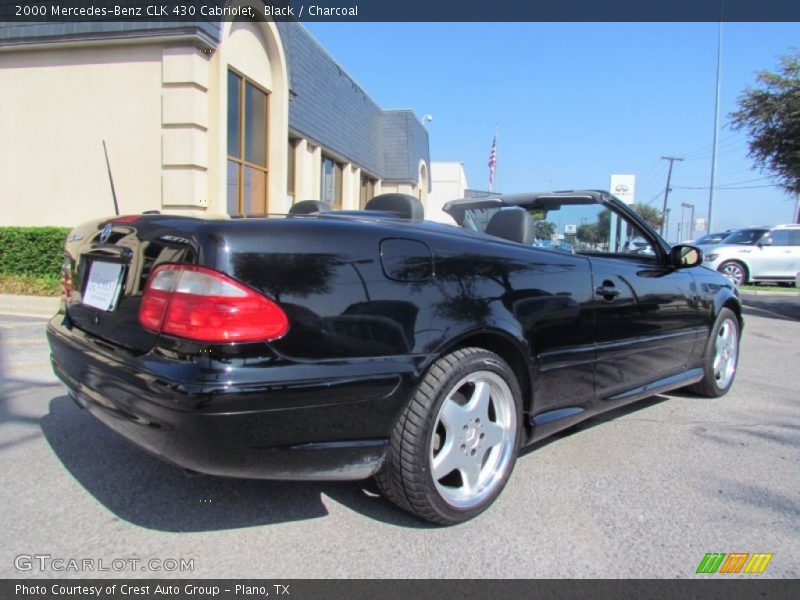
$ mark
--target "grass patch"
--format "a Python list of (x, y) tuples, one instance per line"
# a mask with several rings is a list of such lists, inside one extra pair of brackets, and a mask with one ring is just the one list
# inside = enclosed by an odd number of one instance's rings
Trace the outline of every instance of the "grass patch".
[(33, 295), (38, 296), (59, 296), (61, 293), (60, 282), (58, 277), (0, 274), (0, 293), (5, 294)]

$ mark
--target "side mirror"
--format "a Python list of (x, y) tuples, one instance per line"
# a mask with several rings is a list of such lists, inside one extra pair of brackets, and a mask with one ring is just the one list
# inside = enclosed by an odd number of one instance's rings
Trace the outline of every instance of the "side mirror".
[(703, 261), (703, 255), (701, 250), (697, 247), (685, 244), (679, 244), (672, 247), (670, 253), (671, 264), (676, 268), (688, 268), (700, 265)]
[(772, 244), (772, 239), (769, 237), (765, 237), (757, 243), (758, 247), (761, 248), (765, 246), (771, 246)]

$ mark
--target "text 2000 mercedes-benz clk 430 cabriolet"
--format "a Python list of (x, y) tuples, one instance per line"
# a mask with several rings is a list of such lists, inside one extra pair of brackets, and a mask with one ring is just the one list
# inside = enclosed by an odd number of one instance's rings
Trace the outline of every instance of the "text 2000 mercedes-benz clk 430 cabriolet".
[(88, 223), (73, 230), (66, 243), (63, 279), (66, 301), (48, 327), (53, 367), (78, 404), (136, 444), (177, 465), (208, 474), (253, 478), (350, 480), (374, 476), (383, 493), (402, 508), (441, 525), (464, 521), (486, 509), (499, 495), (511, 473), (520, 448), (596, 414), (654, 394), (686, 386), (707, 397), (727, 393), (736, 373), (742, 318), (737, 291), (727, 278), (702, 266), (701, 251), (688, 245), (669, 246), (633, 210), (603, 191), (572, 191), (457, 200), (444, 206), (459, 226), (425, 222), (418, 199), (396, 193), (377, 196), (361, 211), (329, 211), (316, 200), (297, 203), (289, 215), (271, 218), (212, 220), (154, 214), (114, 217)]

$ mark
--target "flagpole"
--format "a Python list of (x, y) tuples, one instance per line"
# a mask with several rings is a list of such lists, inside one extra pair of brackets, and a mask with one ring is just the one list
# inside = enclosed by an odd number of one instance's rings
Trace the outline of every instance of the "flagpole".
[[(496, 143), (499, 126), (497, 121), (495, 124), (494, 138), (495, 142), (495, 149), (496, 147)], [(496, 174), (497, 170), (496, 163), (496, 158), (495, 160), (495, 165), (494, 169), (495, 169), (494, 181), (496, 181)], [(492, 187), (492, 192), (494, 189), (494, 184)]]
[(489, 192), (492, 193), (493, 192), (495, 177), (496, 179), (496, 148), (498, 127), (498, 123), (496, 121), (495, 127), (492, 146), (490, 151), (489, 166)]

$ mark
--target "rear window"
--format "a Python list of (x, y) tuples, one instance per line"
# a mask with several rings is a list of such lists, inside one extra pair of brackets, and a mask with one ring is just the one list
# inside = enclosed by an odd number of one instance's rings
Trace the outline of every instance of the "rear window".
[(775, 230), (770, 232), (763, 236), (762, 241), (767, 244), (777, 246), (787, 246), (791, 245), (790, 238), (790, 230), (783, 229), (785, 230)]
[(762, 241), (775, 246), (800, 246), (800, 229), (788, 229), (777, 229), (773, 230), (763, 237)]

